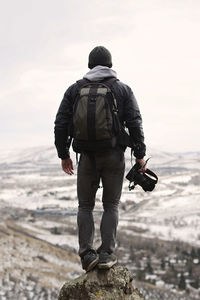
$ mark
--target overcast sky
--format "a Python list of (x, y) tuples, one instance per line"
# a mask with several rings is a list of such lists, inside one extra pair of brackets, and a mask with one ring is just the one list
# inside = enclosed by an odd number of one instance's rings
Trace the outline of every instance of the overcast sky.
[(200, 145), (200, 49), (200, 0), (87, 0), (83, 1), (73, 0), (0, 0), (0, 49), (1, 53), (0, 58), (0, 108), (1, 148), (9, 148), (44, 145), (53, 145), (54, 141), (53, 131), (55, 116), (60, 102), (67, 87), (80, 78), (87, 72), (88, 54), (96, 45), (102, 45), (108, 48), (112, 54), (113, 60), (113, 68), (117, 73), (120, 80), (131, 86), (139, 105), (143, 118), (143, 124), (147, 146), (159, 150), (178, 152), (183, 151), (200, 151)]

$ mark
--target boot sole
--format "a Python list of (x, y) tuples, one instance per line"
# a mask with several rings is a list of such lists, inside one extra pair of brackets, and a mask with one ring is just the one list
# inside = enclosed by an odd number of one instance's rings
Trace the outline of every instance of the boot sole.
[(98, 266), (99, 269), (109, 269), (114, 265), (117, 263), (117, 259), (114, 261), (112, 261), (108, 263), (99, 263)]
[(99, 258), (97, 257), (96, 259), (91, 262), (87, 268), (86, 272), (88, 272), (94, 268), (98, 263), (99, 262)]

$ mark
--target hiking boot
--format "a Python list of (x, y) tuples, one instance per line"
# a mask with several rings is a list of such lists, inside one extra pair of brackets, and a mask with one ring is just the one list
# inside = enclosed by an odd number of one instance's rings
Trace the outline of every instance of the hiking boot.
[(99, 259), (98, 268), (101, 269), (108, 269), (110, 268), (117, 263), (117, 257), (115, 255), (107, 253), (108, 252), (101, 252), (99, 255)]
[(91, 250), (81, 258), (82, 268), (87, 272), (93, 269), (97, 264), (99, 260), (99, 258), (97, 254), (94, 250)]

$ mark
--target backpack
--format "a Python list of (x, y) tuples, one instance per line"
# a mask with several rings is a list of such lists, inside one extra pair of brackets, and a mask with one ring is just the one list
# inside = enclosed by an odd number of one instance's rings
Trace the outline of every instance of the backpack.
[(105, 80), (97, 82), (92, 82), (86, 79), (84, 79), (77, 81), (79, 88), (73, 107), (73, 138), (74, 138), (72, 146), (74, 151), (78, 153), (85, 152), (91, 152), (102, 151), (116, 146), (117, 142), (117, 137), (121, 129), (121, 125), (118, 116), (117, 102), (111, 90), (112, 84), (119, 79), (114, 78), (110, 78)]

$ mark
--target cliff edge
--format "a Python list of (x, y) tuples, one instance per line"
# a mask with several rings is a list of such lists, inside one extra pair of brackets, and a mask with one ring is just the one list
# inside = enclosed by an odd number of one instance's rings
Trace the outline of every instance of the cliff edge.
[(77, 279), (66, 282), (60, 291), (59, 295), (58, 300), (121, 300), (144, 300), (144, 298), (137, 289), (132, 286), (132, 278), (130, 272), (125, 268), (121, 266), (115, 266), (108, 270), (100, 270), (96, 268), (93, 270), (77, 278)]

